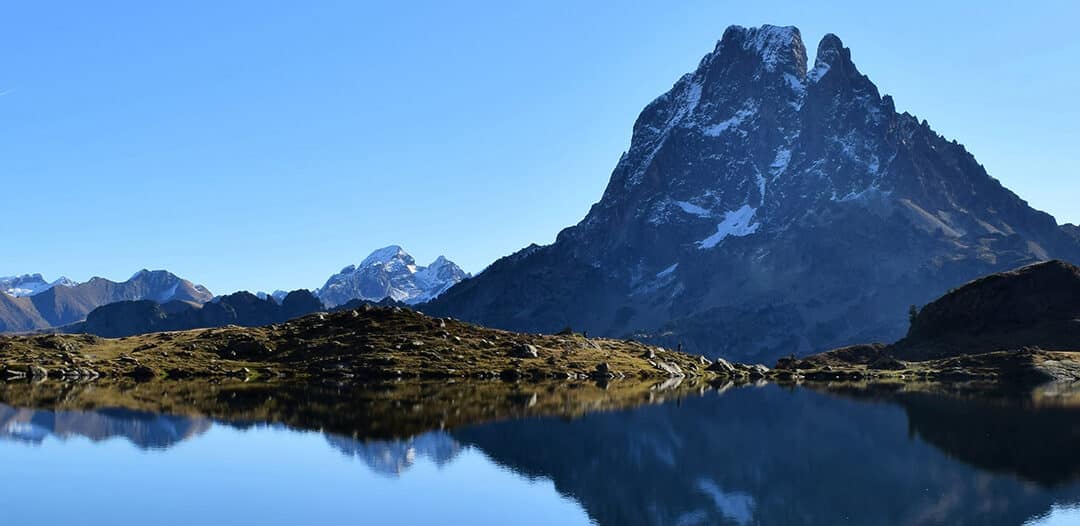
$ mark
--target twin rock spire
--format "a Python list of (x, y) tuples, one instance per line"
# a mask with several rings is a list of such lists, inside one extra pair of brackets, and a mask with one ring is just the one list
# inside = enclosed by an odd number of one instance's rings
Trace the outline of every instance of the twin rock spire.
[(734, 25), (727, 28), (712, 54), (706, 57), (703, 63), (722, 55), (725, 61), (744, 60), (749, 57), (759, 59), (766, 71), (792, 74), (802, 81), (808, 78), (813, 81), (819, 79), (825, 72), (835, 69), (845, 75), (859, 74), (851, 60), (850, 50), (844, 47), (839, 37), (830, 33), (825, 35), (819, 43), (813, 69), (808, 71), (807, 60), (807, 52), (798, 28), (791, 26), (781, 26), (765, 25), (754, 28), (750, 28)]

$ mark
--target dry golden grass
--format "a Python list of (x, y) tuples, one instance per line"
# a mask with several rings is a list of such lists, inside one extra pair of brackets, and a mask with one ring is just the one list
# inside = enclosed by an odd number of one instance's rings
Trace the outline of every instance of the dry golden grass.
[(577, 334), (551, 335), (524, 334), (484, 328), (454, 320), (434, 318), (406, 309), (372, 307), (329, 314), (315, 314), (282, 324), (256, 328), (228, 327), (143, 335), (117, 339), (106, 339), (83, 335), (56, 335), (0, 337), (0, 374), (33, 376), (44, 373), (51, 377), (81, 378), (94, 374), (102, 377), (177, 378), (208, 377), (301, 377), (367, 380), (393, 378), (593, 378), (610, 377), (665, 378), (673, 376), (715, 376), (706, 370), (708, 360), (634, 341), (584, 337)]

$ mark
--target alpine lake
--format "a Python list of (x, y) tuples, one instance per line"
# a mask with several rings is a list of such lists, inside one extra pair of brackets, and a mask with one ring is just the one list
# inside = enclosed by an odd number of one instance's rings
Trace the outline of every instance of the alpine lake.
[(55, 381), (0, 383), (0, 495), (6, 524), (157, 525), (228, 524), (428, 524), (513, 525), (896, 524), (1080, 524), (1080, 388), (1051, 384), (1025, 391), (945, 385), (813, 384), (710, 384), (678, 379), (658, 384), (620, 379), (612, 382), (398, 381), (363, 386), (186, 381), (64, 383)]

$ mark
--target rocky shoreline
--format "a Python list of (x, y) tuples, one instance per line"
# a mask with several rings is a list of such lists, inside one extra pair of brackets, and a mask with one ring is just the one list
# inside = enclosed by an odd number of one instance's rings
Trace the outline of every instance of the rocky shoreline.
[(230, 326), (212, 329), (155, 333), (116, 339), (62, 334), (0, 337), (0, 379), (95, 380), (99, 378), (132, 378), (137, 380), (206, 378), (277, 379), (327, 379), (356, 382), (402, 378), (437, 379), (546, 379), (607, 380), (619, 378), (657, 379), (678, 378), (725, 378), (753, 380), (769, 377), (770, 369), (762, 365), (733, 364), (628, 340), (589, 338), (568, 330), (556, 335), (524, 334), (485, 328), (446, 318), (434, 318), (406, 308), (366, 306), (333, 313), (318, 313), (282, 323), (255, 328)]
[(942, 382), (977, 381), (1033, 385), (1050, 381), (1080, 381), (1080, 353), (1027, 348), (907, 362), (894, 357), (889, 346), (878, 344), (852, 346), (803, 358), (782, 358), (772, 368), (696, 356), (634, 341), (586, 337), (568, 330), (556, 335), (524, 334), (485, 328), (446, 318), (434, 318), (405, 308), (367, 306), (335, 313), (320, 313), (260, 328), (235, 327), (158, 333), (115, 339), (84, 335), (56, 334), (0, 337), (0, 381), (58, 381), (81, 382), (122, 379), (138, 380), (237, 379), (248, 381), (298, 380), (355, 383), (399, 379), (446, 380), (585, 380), (603, 382), (615, 379), (665, 380), (675, 378), (693, 378), (720, 384), (761, 381), (794, 382), (880, 381)]
[(900, 381), (945, 383), (976, 381), (1025, 386), (1032, 386), (1050, 382), (1080, 382), (1080, 352), (1050, 351), (1037, 348), (1028, 348), (963, 355), (941, 359), (918, 361), (902, 361), (889, 354), (886, 346), (878, 344), (852, 346), (800, 359), (786, 358), (779, 360), (772, 372), (772, 377), (783, 380), (797, 380), (811, 382), (868, 381), (895, 382)]
[(487, 328), (449, 318), (432, 317), (401, 306), (362, 305), (333, 312), (321, 312), (261, 327), (236, 326), (155, 333), (112, 339), (83, 334), (47, 334), (0, 337), (0, 381), (40, 380), (85, 381), (126, 378), (134, 380), (228, 378), (250, 381), (291, 380), (361, 384), (366, 382), (403, 379), (440, 380), (564, 380), (604, 382), (616, 379), (664, 380), (687, 377), (720, 384), (761, 381), (794, 382), (993, 382), (1030, 386), (1051, 381), (1080, 383), (1080, 268), (1056, 260), (974, 280), (913, 313), (911, 329), (905, 338), (893, 344), (854, 345), (802, 358), (786, 357), (770, 367), (711, 359), (628, 339), (590, 338), (568, 328), (556, 334), (527, 334)]

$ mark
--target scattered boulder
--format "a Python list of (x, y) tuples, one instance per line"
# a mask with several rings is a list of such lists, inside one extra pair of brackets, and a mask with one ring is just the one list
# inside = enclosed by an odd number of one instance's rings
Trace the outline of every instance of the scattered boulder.
[(152, 378), (157, 375), (155, 370), (147, 366), (143, 365), (139, 365), (134, 368), (128, 375), (137, 380), (147, 380)]
[(67, 338), (57, 335), (48, 335), (37, 338), (37, 342), (40, 346), (51, 349), (67, 352), (76, 352), (80, 347), (78, 343)]
[(706, 370), (724, 374), (733, 374), (736, 370), (732, 364), (723, 358), (717, 358), (714, 362), (707, 367)]
[(519, 344), (512, 349), (510, 355), (516, 358), (538, 358), (539, 354), (537, 348), (530, 344)]
[(670, 376), (676, 376), (681, 377), (685, 375), (681, 369), (677, 364), (662, 361), (658, 361), (656, 364), (657, 368), (665, 372)]

